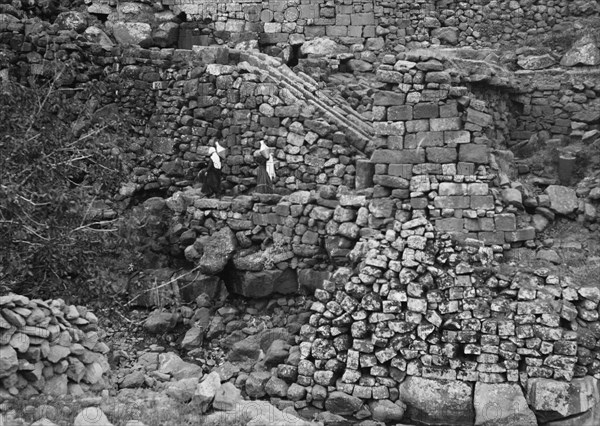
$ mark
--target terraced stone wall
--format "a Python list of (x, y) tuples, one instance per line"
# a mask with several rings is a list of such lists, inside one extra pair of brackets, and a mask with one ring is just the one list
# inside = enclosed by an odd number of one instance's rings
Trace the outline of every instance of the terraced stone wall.
[(559, 32), (569, 28), (574, 19), (598, 17), (600, 8), (595, 1), (539, 0), (469, 0), (465, 1), (443, 0), (388, 1), (384, 0), (305, 0), (285, 1), (229, 0), (225, 1), (203, 0), (163, 0), (163, 4), (177, 13), (184, 12), (190, 20), (212, 19), (212, 23), (205, 26), (211, 35), (222, 40), (236, 42), (248, 37), (258, 39), (261, 44), (270, 45), (278, 43), (298, 44), (317, 37), (327, 36), (346, 45), (360, 43), (378, 50), (385, 45), (388, 50), (443, 45), (480, 47), (524, 46), (541, 37), (550, 37), (553, 29), (559, 31), (555, 38), (565, 37)]

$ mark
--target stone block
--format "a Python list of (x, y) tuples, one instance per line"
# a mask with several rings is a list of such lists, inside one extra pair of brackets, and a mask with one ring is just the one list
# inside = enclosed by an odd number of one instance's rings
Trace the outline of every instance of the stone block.
[(373, 101), (373, 106), (385, 106), (404, 105), (405, 101), (405, 94), (401, 93), (394, 92), (388, 91), (379, 91), (374, 94)]
[(471, 204), (470, 208), (474, 210), (480, 210), (478, 209), (489, 210), (493, 210), (495, 205), (493, 196), (489, 195), (475, 195), (471, 197)]
[(430, 120), (424, 119), (420, 120), (414, 120), (406, 121), (405, 123), (406, 127), (406, 131), (410, 133), (425, 132), (429, 131), (430, 128), (429, 121)]
[(475, 124), (484, 128), (490, 126), (492, 123), (492, 115), (476, 110), (472, 108), (468, 108), (466, 121)]
[(375, 16), (373, 12), (368, 12), (366, 13), (352, 13), (351, 16), (351, 25), (363, 26), (374, 25), (375, 25)]
[(464, 230), (464, 220), (457, 218), (444, 218), (435, 220), (435, 226), (437, 230), (443, 232), (447, 232), (462, 233)]
[(438, 193), (440, 196), (461, 195), (468, 195), (468, 184), (463, 183), (441, 182), (438, 188)]
[(505, 232), (505, 238), (507, 242), (515, 242), (531, 240), (535, 239), (535, 235), (536, 235), (534, 227), (527, 227), (525, 228), (514, 231)]
[(416, 164), (425, 162), (425, 154), (424, 150), (415, 150), (407, 149), (399, 151), (394, 150), (380, 149), (374, 151), (371, 158), (371, 162), (375, 163), (392, 164)]
[(388, 174), (394, 176), (399, 176), (405, 179), (410, 179), (412, 176), (412, 170), (413, 166), (410, 164), (390, 164), (388, 170)]
[(413, 149), (419, 147), (431, 147), (435, 146), (439, 147), (443, 146), (444, 142), (443, 136), (443, 132), (420, 132), (416, 133), (411, 133), (406, 135), (405, 140), (405, 148)]
[(462, 129), (462, 122), (460, 117), (450, 117), (446, 118), (430, 118), (430, 129), (433, 131), (457, 131)]
[(505, 243), (505, 237), (502, 231), (491, 232), (493, 231), (487, 231), (483, 232), (478, 232), (478, 239), (488, 245), (501, 245)]
[(471, 137), (469, 132), (464, 130), (457, 131), (444, 131), (444, 140), (445, 144), (465, 144), (470, 142)]
[(403, 135), (405, 132), (405, 127), (404, 122), (376, 122), (372, 124), (376, 135)]
[(348, 31), (346, 26), (337, 25), (333, 25), (331, 26), (327, 26), (326, 29), (326, 35), (329, 37), (335, 37), (346, 36), (348, 35)]
[(480, 195), (478, 196), (488, 195), (489, 191), (489, 187), (487, 183), (469, 183), (468, 186), (468, 195)]
[(373, 178), (373, 183), (387, 187), (405, 189), (409, 187), (409, 181), (403, 178), (397, 176), (383, 175), (375, 175)]
[(413, 113), (414, 119), (436, 118), (439, 117), (439, 109), (437, 104), (433, 103), (419, 103), (413, 106)]
[(363, 189), (367, 188), (372, 187), (373, 183), (373, 179), (375, 168), (375, 164), (368, 160), (362, 159), (358, 159), (356, 163), (356, 167), (355, 184), (356, 189)]
[(473, 144), (464, 144), (459, 146), (459, 154), (458, 158), (460, 162), (467, 162), (479, 164), (489, 164), (489, 148), (487, 145)]
[(463, 209), (468, 209), (470, 206), (470, 197), (466, 196), (439, 196), (434, 199), (434, 205), (436, 208)]
[(390, 121), (405, 121), (413, 119), (413, 107), (410, 105), (398, 105), (396, 106), (390, 106), (387, 111), (387, 119)]
[[(475, 167), (474, 163), (468, 162), (458, 162), (456, 168), (456, 174), (461, 175), (473, 175), (475, 171)], [(460, 152), (459, 150), (459, 154), (460, 156)]]
[(456, 162), (457, 158), (457, 152), (455, 148), (433, 147), (426, 148), (426, 153), (427, 161), (440, 164), (445, 163), (451, 163)]
[(516, 218), (514, 214), (510, 213), (504, 213), (502, 214), (496, 214), (494, 218), (496, 230), (501, 231), (510, 231), (508, 232), (516, 231)]

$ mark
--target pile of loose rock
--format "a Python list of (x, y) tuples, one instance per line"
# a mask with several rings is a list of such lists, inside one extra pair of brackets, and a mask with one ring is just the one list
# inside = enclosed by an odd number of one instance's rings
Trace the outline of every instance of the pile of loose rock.
[(109, 351), (108, 346), (101, 341), (102, 333), (98, 326), (98, 320), (94, 314), (84, 307), (68, 305), (61, 299), (46, 301), (32, 299), (14, 294), (0, 297), (0, 400), (15, 398), (25, 398), (42, 393), (50, 395), (80, 395), (89, 390), (94, 391), (102, 390), (108, 385), (107, 376), (109, 366), (106, 355)]

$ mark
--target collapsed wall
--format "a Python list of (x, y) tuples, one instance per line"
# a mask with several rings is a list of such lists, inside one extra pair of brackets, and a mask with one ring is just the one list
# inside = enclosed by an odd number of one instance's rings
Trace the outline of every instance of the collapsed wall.
[(94, 314), (83, 306), (66, 305), (62, 299), (45, 301), (32, 299), (14, 294), (0, 296), (0, 399), (25, 398), (40, 394), (59, 396), (66, 395), (80, 396), (89, 391), (99, 391), (109, 386), (107, 375), (110, 369), (106, 355), (110, 348), (102, 342), (103, 333), (98, 327), (98, 320)]

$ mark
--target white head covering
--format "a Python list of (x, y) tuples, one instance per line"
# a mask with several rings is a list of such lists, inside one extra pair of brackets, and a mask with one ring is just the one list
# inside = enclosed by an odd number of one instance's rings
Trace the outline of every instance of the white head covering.
[(260, 141), (260, 147), (258, 151), (260, 153), (266, 158), (268, 158), (270, 153), (270, 149), (269, 148), (265, 143), (264, 141)]
[(214, 168), (217, 169), (221, 169), (221, 160), (217, 152), (217, 148), (216, 150), (215, 147), (210, 147), (208, 153), (209, 151), (210, 158), (213, 163)]
[(220, 142), (216, 142), (216, 150), (217, 154), (222, 155), (226, 150), (227, 149), (223, 147), (218, 143)]

